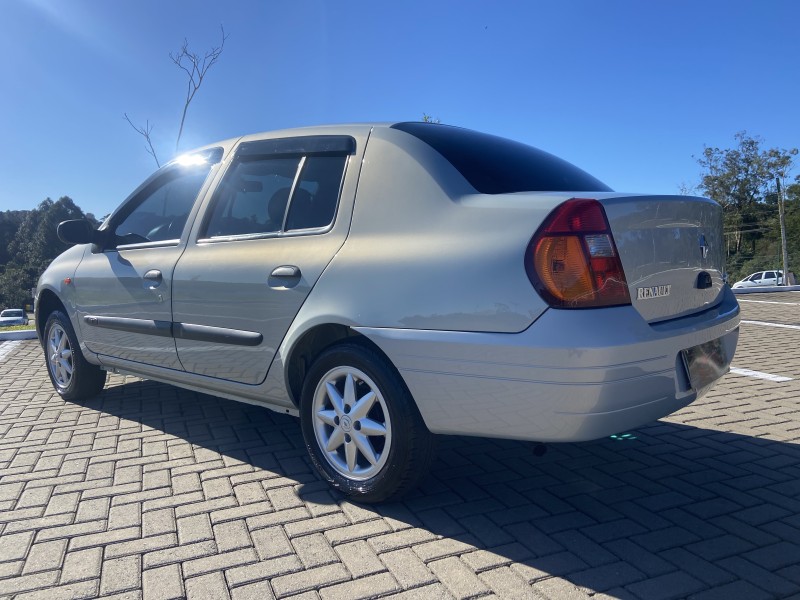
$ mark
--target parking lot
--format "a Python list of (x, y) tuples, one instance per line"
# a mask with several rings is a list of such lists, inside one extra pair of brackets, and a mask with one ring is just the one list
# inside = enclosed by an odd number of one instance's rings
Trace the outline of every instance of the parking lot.
[(365, 507), (346, 502), (318, 480), (309, 464), (297, 420), (262, 409), (135, 378), (112, 376), (101, 396), (80, 404), (63, 402), (51, 387), (36, 340), (0, 343), (0, 598), (212, 598), (216, 599), (323, 598), (585, 598), (782, 598), (800, 594), (800, 292), (740, 296), (743, 322), (734, 368), (706, 397), (664, 420), (599, 442), (551, 446), (545, 456), (534, 456), (531, 444), (472, 438), (442, 438), (430, 477), (401, 503)]

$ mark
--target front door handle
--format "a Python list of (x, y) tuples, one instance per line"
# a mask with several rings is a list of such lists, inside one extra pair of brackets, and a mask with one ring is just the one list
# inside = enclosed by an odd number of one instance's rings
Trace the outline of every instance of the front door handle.
[(287, 278), (295, 278), (299, 277), (301, 273), (299, 268), (295, 266), (291, 266), (283, 265), (285, 266), (280, 266), (274, 269), (271, 274), (272, 277)]
[(157, 288), (161, 284), (163, 280), (163, 276), (160, 270), (154, 269), (145, 273), (143, 277), (145, 281), (145, 286), (149, 289), (153, 289)]

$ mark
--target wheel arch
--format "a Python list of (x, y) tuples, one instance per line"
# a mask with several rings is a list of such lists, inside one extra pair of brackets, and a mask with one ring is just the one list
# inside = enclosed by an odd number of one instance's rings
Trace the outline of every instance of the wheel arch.
[(41, 291), (37, 300), (35, 315), (35, 323), (37, 334), (41, 342), (44, 335), (44, 328), (49, 316), (56, 310), (60, 310), (68, 315), (65, 305), (54, 291), (48, 288), (46, 288)]
[(367, 347), (380, 355), (392, 369), (396, 369), (392, 361), (381, 348), (364, 335), (345, 325), (334, 323), (318, 324), (304, 332), (292, 347), (285, 363), (285, 373), (287, 388), (291, 400), (295, 407), (299, 409), (303, 384), (309, 368), (321, 353), (332, 346), (345, 341), (358, 343)]

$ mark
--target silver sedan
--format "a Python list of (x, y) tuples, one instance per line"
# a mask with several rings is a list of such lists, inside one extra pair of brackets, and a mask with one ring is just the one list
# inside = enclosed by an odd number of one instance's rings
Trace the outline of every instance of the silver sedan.
[(107, 371), (133, 374), (299, 416), (312, 461), (323, 478), (345, 494), (367, 502), (396, 498), (418, 483), (431, 459), (435, 434), (486, 436), (546, 442), (591, 440), (634, 428), (677, 410), (704, 394), (728, 369), (738, 341), (739, 307), (723, 278), (724, 254), (720, 206), (705, 198), (620, 194), (567, 162), (529, 146), (487, 134), (439, 124), (399, 123), (306, 128), (258, 134), (216, 143), (177, 158), (147, 179), (95, 230), (84, 220), (61, 223), (60, 237), (76, 245), (55, 260), (41, 278), (36, 293), (36, 323), (54, 387), (67, 401), (101, 393)]

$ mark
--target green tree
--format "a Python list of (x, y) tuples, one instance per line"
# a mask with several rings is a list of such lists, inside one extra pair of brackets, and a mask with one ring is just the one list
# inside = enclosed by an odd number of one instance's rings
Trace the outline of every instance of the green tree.
[[(53, 259), (69, 247), (58, 239), (56, 231), (59, 223), (65, 220), (87, 218), (97, 227), (97, 222), (92, 215), (87, 215), (66, 195), (55, 202), (48, 198), (39, 204), (37, 208), (30, 211), (18, 211), (22, 216), (12, 238), (3, 249), (4, 255), (9, 258), (0, 264), (0, 307), (21, 307), (32, 302), (30, 289), (35, 286), (38, 278)], [(6, 216), (0, 222), (10, 222), (20, 216), (1, 213)]]
[(26, 215), (28, 211), (5, 211), (0, 213), (0, 271), (11, 260), (11, 256), (8, 250), (9, 246)]
[(778, 148), (762, 149), (763, 140), (741, 131), (735, 135), (736, 147), (724, 149), (706, 147), (698, 161), (702, 169), (698, 190), (722, 205), (723, 209), (728, 271), (734, 277), (747, 270), (774, 267), (779, 264), (780, 241), (778, 236), (776, 250), (775, 241), (778, 234), (775, 183), (776, 178), (786, 181), (792, 168), (794, 159), (798, 152), (797, 148), (787, 149)]

